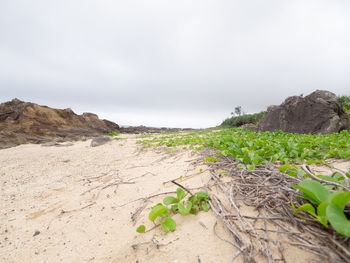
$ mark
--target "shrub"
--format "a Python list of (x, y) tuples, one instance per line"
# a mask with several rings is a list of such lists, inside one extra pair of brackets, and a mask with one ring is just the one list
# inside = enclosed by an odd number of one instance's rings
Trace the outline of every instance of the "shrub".
[(239, 127), (245, 124), (258, 124), (260, 120), (265, 113), (266, 112), (261, 112), (259, 113), (251, 114), (247, 114), (240, 116), (236, 116), (229, 118), (225, 119), (220, 126), (229, 127)]

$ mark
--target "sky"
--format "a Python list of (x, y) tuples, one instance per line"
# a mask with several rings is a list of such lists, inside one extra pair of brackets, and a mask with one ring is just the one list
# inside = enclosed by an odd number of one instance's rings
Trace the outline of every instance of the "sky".
[(56, 108), (70, 108), (77, 113), (91, 112), (122, 125), (142, 125), (158, 127), (181, 127), (204, 128), (218, 125), (233, 112), (236, 106), (241, 106), (244, 112), (253, 113), (265, 110), (270, 105), (279, 105), (289, 96), (312, 93), (315, 89), (328, 90), (338, 95), (350, 95), (350, 1), (346, 0), (239, 0), (196, 0), (127, 0), (56, 0), (0, 0), (0, 103), (16, 98)]

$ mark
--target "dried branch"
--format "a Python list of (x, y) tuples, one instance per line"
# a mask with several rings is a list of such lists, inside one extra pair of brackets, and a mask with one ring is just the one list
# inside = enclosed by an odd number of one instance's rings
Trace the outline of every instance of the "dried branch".
[[(256, 170), (239, 169), (234, 166), (238, 162), (232, 158), (220, 156), (220, 163), (207, 163), (211, 178), (206, 187), (216, 184), (218, 193), (212, 196), (210, 203), (213, 211), (232, 236), (232, 240), (223, 240), (236, 247), (237, 251), (233, 256), (231, 262), (235, 261), (240, 256), (244, 262), (257, 262), (257, 255), (263, 255), (267, 262), (286, 261), (284, 253), (284, 245), (293, 245), (316, 255), (323, 262), (345, 262), (350, 263), (350, 238), (345, 238), (334, 232), (331, 233), (317, 222), (311, 222), (300, 219), (295, 216), (290, 205), (290, 200), (297, 206), (304, 205), (304, 200), (297, 197), (297, 190), (291, 187), (292, 184), (297, 184), (302, 180), (279, 172), (277, 168), (272, 164), (256, 166)], [(345, 189), (350, 187), (326, 181), (315, 176), (305, 165), (303, 169), (313, 178), (323, 183), (332, 184)], [(243, 204), (256, 210), (257, 215), (245, 215), (242, 210)], [(213, 151), (208, 150), (203, 153), (204, 156), (214, 156)], [(272, 254), (274, 250), (272, 246), (276, 246), (278, 254)], [(227, 171), (226, 175), (219, 173), (223, 170)], [(231, 207), (226, 207), (222, 204), (229, 204)]]

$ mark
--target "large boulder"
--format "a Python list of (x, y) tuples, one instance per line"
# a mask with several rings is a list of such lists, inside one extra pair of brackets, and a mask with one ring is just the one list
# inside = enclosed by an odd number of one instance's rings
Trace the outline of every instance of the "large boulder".
[(25, 143), (41, 143), (51, 141), (54, 139), (61, 141), (84, 137), (92, 137), (99, 136), (104, 133), (115, 131), (119, 131), (119, 126), (112, 122), (105, 120), (100, 120), (96, 114), (86, 113), (79, 115), (75, 114), (71, 109), (55, 109), (45, 106), (41, 106), (33, 103), (20, 101), (16, 98), (11, 101), (0, 104), (0, 149), (14, 146)]
[(346, 128), (346, 116), (336, 95), (332, 92), (321, 90), (317, 90), (306, 97), (300, 96), (294, 96), (287, 98), (280, 106), (270, 106), (261, 120), (259, 124), (259, 131), (270, 131), (281, 130), (286, 132), (307, 134), (308, 133), (314, 134), (321, 133), (325, 134), (330, 133), (336, 133)]

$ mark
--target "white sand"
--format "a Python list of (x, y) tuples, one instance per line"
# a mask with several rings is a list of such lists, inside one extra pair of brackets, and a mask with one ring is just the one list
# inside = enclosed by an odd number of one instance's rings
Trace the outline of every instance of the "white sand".
[[(235, 250), (231, 245), (218, 239), (213, 232), (213, 226), (217, 219), (212, 211), (186, 216), (176, 215), (177, 228), (175, 232), (166, 234), (160, 227), (144, 234), (138, 234), (135, 230), (139, 224), (144, 224), (149, 228), (153, 227), (147, 216), (151, 206), (163, 200), (164, 195), (150, 200), (133, 223), (131, 217), (143, 203), (143, 200), (133, 201), (155, 194), (176, 190), (176, 185), (163, 183), (181, 176), (196, 175), (182, 183), (188, 187), (198, 187), (207, 183), (209, 176), (204, 165), (192, 163), (200, 156), (192, 154), (189, 150), (181, 150), (174, 154), (154, 149), (141, 152), (137, 150), (136, 137), (132, 135), (122, 135), (126, 140), (114, 140), (102, 146), (92, 148), (89, 141), (76, 143), (69, 147), (46, 147), (31, 144), (0, 150), (0, 262), (158, 262), (229, 262)], [(299, 249), (290, 247), (285, 253), (288, 262), (308, 262), (313, 256)], [(224, 238), (230, 239), (222, 224), (218, 221), (217, 232)], [(35, 231), (40, 231), (39, 235), (34, 236)], [(205, 172), (200, 172), (201, 167)]]

